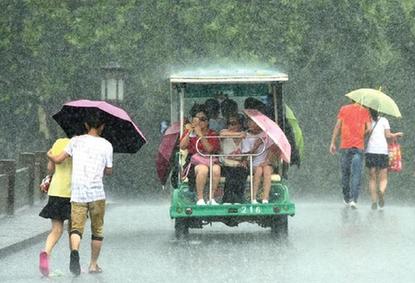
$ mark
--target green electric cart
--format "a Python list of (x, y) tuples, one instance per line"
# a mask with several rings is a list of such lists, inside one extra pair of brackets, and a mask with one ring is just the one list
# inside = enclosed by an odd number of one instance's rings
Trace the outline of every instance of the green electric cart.
[[(207, 182), (209, 187), (204, 191), (208, 191), (207, 199), (217, 198), (218, 205), (196, 205), (196, 195), (194, 191), (189, 185), (187, 178), (181, 178), (183, 171), (182, 152), (178, 151), (175, 160), (178, 169), (176, 181), (171, 186), (171, 197), (170, 216), (175, 222), (175, 234), (178, 239), (188, 235), (189, 229), (201, 228), (205, 225), (217, 222), (221, 222), (229, 226), (236, 226), (244, 222), (255, 223), (264, 228), (270, 228), (272, 235), (279, 236), (288, 236), (288, 216), (295, 216), (295, 205), (289, 198), (289, 186), (285, 178), (288, 165), (281, 163), (276, 166), (276, 174), (272, 174), (272, 182), (269, 203), (263, 204), (259, 201), (253, 205), (252, 201), (252, 168), (246, 182), (246, 202), (242, 203), (220, 204), (220, 197), (212, 194), (212, 180)], [(225, 69), (213, 68), (178, 72), (170, 76), (171, 104), (171, 122), (180, 122), (180, 137), (183, 132), (185, 117), (194, 103), (202, 103), (209, 98), (223, 99), (229, 98), (237, 102), (240, 110), (243, 110), (245, 98), (252, 97), (261, 100), (272, 108), (274, 115), (274, 120), (284, 132), (285, 127), (284, 123), (285, 107), (283, 107), (283, 85), (288, 79), (287, 75), (278, 71), (270, 69), (251, 69), (239, 68)], [(245, 157), (252, 162), (252, 154)], [(221, 180), (221, 188), (225, 180)], [(219, 155), (211, 155), (212, 158)]]

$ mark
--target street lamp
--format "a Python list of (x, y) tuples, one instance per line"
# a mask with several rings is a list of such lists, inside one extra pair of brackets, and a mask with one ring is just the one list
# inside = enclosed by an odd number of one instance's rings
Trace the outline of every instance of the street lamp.
[(125, 76), (123, 67), (122, 69), (119, 64), (115, 62), (112, 62), (102, 68), (103, 72), (103, 77), (101, 83), (101, 99), (106, 100), (118, 102), (122, 102), (124, 98), (124, 80)]

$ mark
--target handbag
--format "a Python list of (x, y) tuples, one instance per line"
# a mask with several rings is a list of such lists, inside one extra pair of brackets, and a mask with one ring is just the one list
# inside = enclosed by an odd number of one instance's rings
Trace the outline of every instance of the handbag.
[[(209, 166), (210, 164), (210, 157), (201, 155), (202, 154), (196, 153), (191, 156), (191, 161), (190, 159), (191, 164), (195, 165), (204, 165)], [(212, 157), (212, 163), (215, 164), (219, 163), (219, 161), (217, 157)]]
[(397, 141), (396, 139), (393, 139), (391, 143), (388, 145), (389, 159), (389, 166), (388, 168), (390, 172), (400, 172), (402, 169), (402, 165), (401, 150), (400, 145)]
[(50, 184), (52, 179), (52, 175), (46, 175), (46, 177), (42, 179), (40, 186), (40, 190), (45, 193), (48, 192)]

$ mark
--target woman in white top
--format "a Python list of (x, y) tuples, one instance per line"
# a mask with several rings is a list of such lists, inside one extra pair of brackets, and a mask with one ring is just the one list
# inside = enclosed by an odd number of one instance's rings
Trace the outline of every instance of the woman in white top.
[[(389, 161), (388, 152), (388, 147), (387, 138), (395, 138), (400, 137), (404, 134), (402, 132), (392, 133), (390, 130), (390, 126), (388, 120), (384, 117), (380, 117), (377, 111), (370, 109), (370, 111), (372, 118), (372, 129), (365, 152), (365, 160), (366, 166), (369, 170), (369, 186), (372, 204), (371, 209), (377, 209), (377, 207), (383, 208), (384, 204), (384, 196), (387, 186), (387, 178)], [(379, 195), (377, 192), (377, 188), (379, 185)]]
[(244, 197), (245, 185), (248, 173), (247, 168), (241, 157), (233, 156), (234, 155), (241, 154), (241, 145), (242, 138), (244, 138), (246, 134), (240, 130), (243, 123), (243, 118), (237, 114), (229, 115), (227, 122), (228, 127), (220, 132), (220, 136), (226, 136), (230, 138), (221, 139), (222, 154), (229, 155), (229, 156), (222, 158), (223, 172), (225, 177), (224, 194), (222, 200), (223, 203), (244, 203)]

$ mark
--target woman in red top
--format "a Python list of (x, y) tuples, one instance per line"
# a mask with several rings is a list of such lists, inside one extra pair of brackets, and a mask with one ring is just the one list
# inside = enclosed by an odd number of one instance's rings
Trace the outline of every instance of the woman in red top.
[[(191, 122), (185, 126), (185, 130), (180, 140), (180, 149), (184, 150), (187, 149), (190, 156), (197, 153), (196, 147), (197, 141), (200, 137), (200, 140), (197, 146), (199, 151), (204, 154), (209, 154), (218, 153), (220, 150), (220, 141), (216, 138), (205, 138), (208, 136), (217, 136), (217, 133), (209, 128), (208, 125), (209, 118), (207, 116), (205, 106), (196, 104), (192, 108), (191, 112), (192, 120)], [(203, 191), (208, 179), (209, 170), (209, 166), (204, 164), (198, 164), (194, 166), (197, 196), (198, 198), (197, 204), (202, 205), (206, 204), (203, 198)], [(212, 190), (214, 193), (220, 181), (220, 167), (217, 163), (212, 166), (213, 175)], [(213, 197), (210, 204), (217, 204)]]

